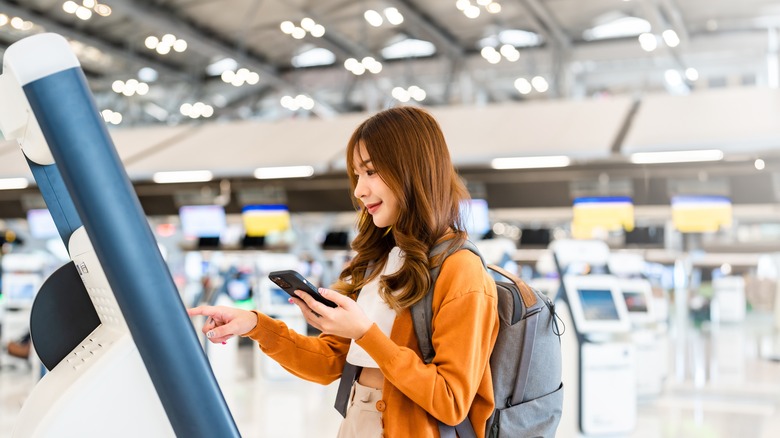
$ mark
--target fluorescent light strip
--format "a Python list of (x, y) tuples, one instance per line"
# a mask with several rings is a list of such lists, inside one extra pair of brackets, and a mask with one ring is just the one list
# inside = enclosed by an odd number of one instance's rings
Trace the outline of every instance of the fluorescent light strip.
[(495, 169), (521, 169), (565, 167), (569, 165), (571, 161), (569, 157), (565, 156), (530, 156), (527, 157), (496, 158), (491, 161), (491, 167)]
[(257, 168), (254, 172), (254, 177), (258, 179), (268, 179), (291, 178), (299, 178), (312, 176), (314, 174), (314, 170), (312, 166), (284, 166), (282, 167), (275, 167)]
[(212, 172), (205, 170), (197, 170), (195, 171), (180, 171), (158, 172), (153, 175), (153, 181), (160, 184), (175, 183), (202, 182), (213, 180)]
[(29, 185), (29, 181), (25, 178), (0, 178), (0, 190), (21, 189), (27, 188)]
[(631, 163), (640, 164), (678, 163), (689, 162), (718, 161), (723, 159), (723, 153), (721, 150), (711, 150), (676, 151), (656, 152), (644, 152), (631, 154), (630, 159)]

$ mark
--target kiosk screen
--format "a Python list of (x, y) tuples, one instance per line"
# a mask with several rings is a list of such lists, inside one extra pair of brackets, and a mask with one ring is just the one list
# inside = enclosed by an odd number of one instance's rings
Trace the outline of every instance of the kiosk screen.
[(648, 312), (648, 306), (647, 297), (644, 292), (628, 291), (623, 290), (623, 295), (627, 308), (630, 313), (644, 313)]
[(583, 310), (583, 313), (586, 320), (619, 320), (620, 318), (613, 297), (611, 290), (579, 289), (578, 291)]

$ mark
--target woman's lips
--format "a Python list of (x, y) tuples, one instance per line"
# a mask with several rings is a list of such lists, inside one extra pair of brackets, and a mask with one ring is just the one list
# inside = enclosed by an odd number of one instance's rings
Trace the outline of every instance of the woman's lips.
[(369, 214), (374, 214), (381, 204), (381, 202), (377, 203), (371, 204), (366, 205), (366, 208)]

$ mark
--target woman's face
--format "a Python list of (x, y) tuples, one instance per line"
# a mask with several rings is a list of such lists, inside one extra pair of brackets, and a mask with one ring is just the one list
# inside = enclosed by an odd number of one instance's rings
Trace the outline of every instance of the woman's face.
[(375, 226), (383, 228), (393, 225), (398, 220), (399, 204), (395, 195), (376, 171), (363, 141), (359, 141), (354, 158), (353, 166), (357, 179), (354, 196), (361, 201), (367, 213), (371, 215)]

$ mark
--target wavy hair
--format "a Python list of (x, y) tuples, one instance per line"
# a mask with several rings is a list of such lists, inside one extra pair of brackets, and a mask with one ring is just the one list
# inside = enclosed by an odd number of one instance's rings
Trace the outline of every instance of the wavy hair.
[[(469, 198), (468, 191), (454, 169), (446, 142), (440, 126), (430, 113), (417, 107), (395, 107), (380, 112), (367, 119), (356, 128), (347, 145), (346, 164), (352, 191), (352, 201), (359, 213), (357, 223), (358, 233), (351, 246), (357, 254), (341, 273), (334, 288), (348, 294), (355, 294), (369, 281), (380, 273), (392, 248), (396, 245), (406, 254), (399, 272), (380, 278), (379, 294), (385, 301), (398, 312), (422, 299), (431, 286), (430, 269), (442, 264), (443, 258), (439, 257), (429, 260), (429, 252), (437, 243), (450, 239), (449, 248), (461, 244), (466, 238), (460, 211), (460, 202)], [(358, 199), (354, 197), (357, 179), (354, 165), (361, 141), (365, 145), (374, 169), (398, 199), (399, 209), (397, 222), (388, 230), (377, 228)]]

